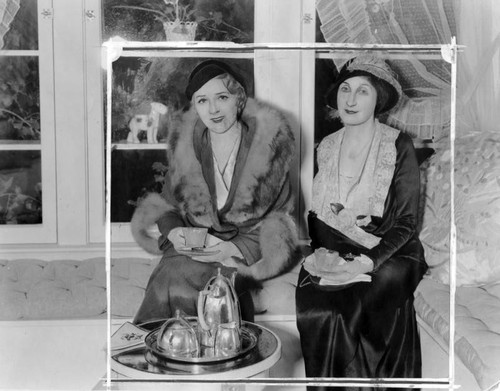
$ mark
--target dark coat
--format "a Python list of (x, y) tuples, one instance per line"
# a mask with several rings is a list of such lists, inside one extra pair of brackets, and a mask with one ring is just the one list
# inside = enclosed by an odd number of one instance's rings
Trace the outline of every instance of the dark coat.
[[(395, 141), (396, 155), (394, 171), (385, 200), (382, 217), (371, 216), (371, 223), (362, 229), (381, 238), (380, 242), (371, 249), (366, 248), (325, 223), (312, 212), (309, 216), (309, 231), (312, 249), (323, 247), (343, 253), (365, 254), (373, 260), (375, 269), (369, 273), (373, 281), (353, 283), (337, 287), (322, 287), (302, 268), (296, 293), (297, 322), (305, 364), (306, 376), (311, 377), (412, 378), (421, 376), (421, 355), (420, 342), (413, 303), (413, 293), (427, 269), (422, 246), (418, 238), (417, 227), (419, 188), (419, 171), (412, 140), (401, 132)], [(318, 386), (318, 390), (330, 389)], [(355, 389), (349, 387), (338, 390)]]
[[(420, 174), (415, 151), (412, 141), (408, 135), (400, 133), (395, 142), (397, 152), (394, 173), (385, 201), (384, 210), (382, 217), (371, 216), (371, 223), (366, 226), (362, 227), (365, 231), (381, 238), (380, 243), (371, 249), (368, 249), (318, 220), (313, 215), (309, 218), (311, 226), (309, 227), (312, 248), (327, 247), (326, 243), (331, 243), (332, 248), (340, 253), (347, 253), (351, 252), (357, 254), (363, 253), (373, 260), (375, 269), (379, 267), (387, 260), (395, 255), (407, 257), (419, 263), (425, 265), (423, 248), (418, 238), (417, 226), (418, 222), (418, 211), (420, 187)], [(332, 232), (336, 233), (332, 237)]]
[[(290, 186), (289, 171), (295, 148), (294, 136), (284, 116), (277, 110), (249, 98), (242, 114), (243, 129), (242, 138), (227, 202), (221, 210), (217, 210), (212, 154), (209, 132), (200, 120), (194, 108), (184, 113), (178, 126), (170, 133), (168, 143), (168, 176), (162, 199), (156, 193), (147, 197), (137, 209), (132, 220), (132, 231), (138, 243), (149, 252), (157, 253), (165, 251), (169, 245), (167, 236), (171, 229), (181, 226), (209, 227), (209, 233), (224, 240), (231, 240), (239, 249), (244, 257), (244, 264), (239, 265), (239, 272), (259, 280), (273, 277), (286, 269), (293, 257), (298, 242), (295, 224), (290, 214), (293, 208), (293, 199)], [(161, 236), (158, 243), (146, 234), (146, 230), (154, 221), (159, 225)]]
[[(223, 240), (229, 240), (237, 246), (244, 257), (242, 261), (235, 262), (238, 272), (236, 283), (243, 319), (252, 321), (254, 312), (250, 291), (258, 285), (258, 281), (276, 276), (286, 270), (296, 258), (297, 235), (295, 224), (290, 214), (293, 206), (289, 177), (289, 170), (294, 150), (294, 137), (285, 119), (279, 112), (249, 99), (242, 115), (243, 131), (228, 199), (221, 210), (217, 210), (213, 162), (209, 131), (202, 124), (193, 108), (184, 114), (179, 125), (170, 134), (168, 144), (168, 176), (162, 197), (157, 193), (149, 195), (137, 208), (132, 220), (132, 231), (139, 244), (150, 252), (163, 254), (162, 259), (150, 277), (143, 302), (134, 319), (136, 323), (171, 317), (178, 308), (188, 315), (197, 315), (196, 306), (198, 295), (209, 279), (217, 273), (217, 268), (221, 268), (223, 274), (229, 275), (233, 269), (224, 267), (219, 263), (197, 262), (187, 255), (179, 254), (167, 238), (169, 231), (176, 227), (187, 226), (207, 227), (211, 234)], [(162, 234), (158, 240), (147, 236), (147, 227), (156, 222)]]

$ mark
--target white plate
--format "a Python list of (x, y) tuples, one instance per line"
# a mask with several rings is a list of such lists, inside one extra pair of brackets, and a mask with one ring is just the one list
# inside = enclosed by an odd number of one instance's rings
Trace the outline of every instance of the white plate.
[[(339, 281), (335, 279), (338, 278), (338, 273), (321, 270), (317, 270), (314, 264), (314, 261), (311, 256), (310, 256), (305, 259), (304, 264), (304, 268), (313, 276), (320, 279), (312, 279), (313, 282), (319, 285), (324, 286), (339, 286), (346, 285), (357, 282), (371, 282), (372, 279), (370, 275), (364, 274), (360, 274), (347, 281)], [(345, 263), (345, 261), (340, 263), (340, 264)]]
[[(304, 262), (304, 266), (307, 271), (312, 275), (316, 277), (324, 277), (329, 278), (327, 277), (334, 278), (337, 274), (337, 273), (324, 270), (318, 270), (315, 265), (314, 258), (314, 253), (313, 253), (306, 258)], [(345, 261), (340, 261), (339, 265), (346, 263)]]

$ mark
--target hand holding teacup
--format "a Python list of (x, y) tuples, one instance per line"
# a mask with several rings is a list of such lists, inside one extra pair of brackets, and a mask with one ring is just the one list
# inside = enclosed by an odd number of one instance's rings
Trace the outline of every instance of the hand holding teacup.
[(192, 227), (183, 227), (183, 233), (185, 241), (185, 246), (188, 248), (204, 248), (208, 231), (208, 228)]
[(335, 280), (339, 282), (344, 282), (350, 280), (359, 275), (371, 272), (374, 268), (374, 263), (370, 258), (363, 254), (354, 257), (352, 261), (346, 262), (342, 262), (332, 268), (330, 272), (335, 273)]
[(312, 275), (320, 277), (332, 273), (333, 268), (339, 264), (345, 262), (340, 256), (337, 251), (329, 250), (323, 247), (315, 250), (315, 252), (307, 257), (304, 263), (305, 269)]
[(342, 259), (337, 251), (329, 250), (323, 247), (316, 249), (313, 255), (314, 255), (313, 260), (313, 264), (316, 270), (321, 272), (325, 271), (328, 272), (332, 271), (333, 267), (338, 265), (342, 260)]
[(167, 236), (168, 239), (172, 244), (177, 251), (181, 249), (185, 248), (185, 240), (183, 232), (183, 227), (177, 227), (170, 230), (170, 231)]
[(184, 250), (187, 248), (193, 249), (194, 248), (204, 248), (206, 244), (208, 232), (208, 228), (188, 227), (177, 227), (172, 229), (169, 233), (167, 237), (168, 239), (173, 245), (176, 250)]
[(305, 269), (312, 275), (319, 277), (325, 278), (339, 282), (346, 282), (361, 274), (367, 273), (373, 270), (374, 265), (372, 260), (365, 255), (355, 256), (351, 254), (341, 256), (337, 251), (329, 250), (325, 248), (319, 248), (307, 258), (304, 264)]
[(202, 250), (199, 254), (191, 256), (193, 259), (202, 262), (218, 262), (227, 267), (237, 267), (237, 263), (234, 259), (242, 259), (244, 258), (241, 252), (237, 246), (230, 241), (219, 241), (219, 242), (209, 247), (205, 247), (206, 254), (204, 254)]

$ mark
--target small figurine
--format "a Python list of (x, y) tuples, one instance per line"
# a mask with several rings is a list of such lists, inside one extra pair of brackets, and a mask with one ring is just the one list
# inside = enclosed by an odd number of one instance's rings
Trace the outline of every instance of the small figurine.
[(160, 117), (168, 112), (168, 107), (159, 102), (151, 102), (150, 105), (151, 108), (149, 114), (137, 114), (133, 116), (128, 125), (130, 131), (127, 138), (127, 142), (132, 143), (140, 143), (138, 136), (141, 131), (147, 131), (147, 144), (154, 144), (158, 143), (157, 135)]

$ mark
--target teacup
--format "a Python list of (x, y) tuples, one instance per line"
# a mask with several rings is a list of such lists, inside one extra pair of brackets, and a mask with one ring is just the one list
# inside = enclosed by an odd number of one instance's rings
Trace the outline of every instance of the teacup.
[(201, 248), (205, 246), (206, 236), (207, 238), (208, 228), (187, 227), (183, 227), (183, 231), (185, 242), (186, 247), (191, 248)]
[(337, 266), (341, 260), (338, 252), (324, 248), (317, 248), (314, 254), (314, 265), (317, 271), (331, 271), (332, 267)]

